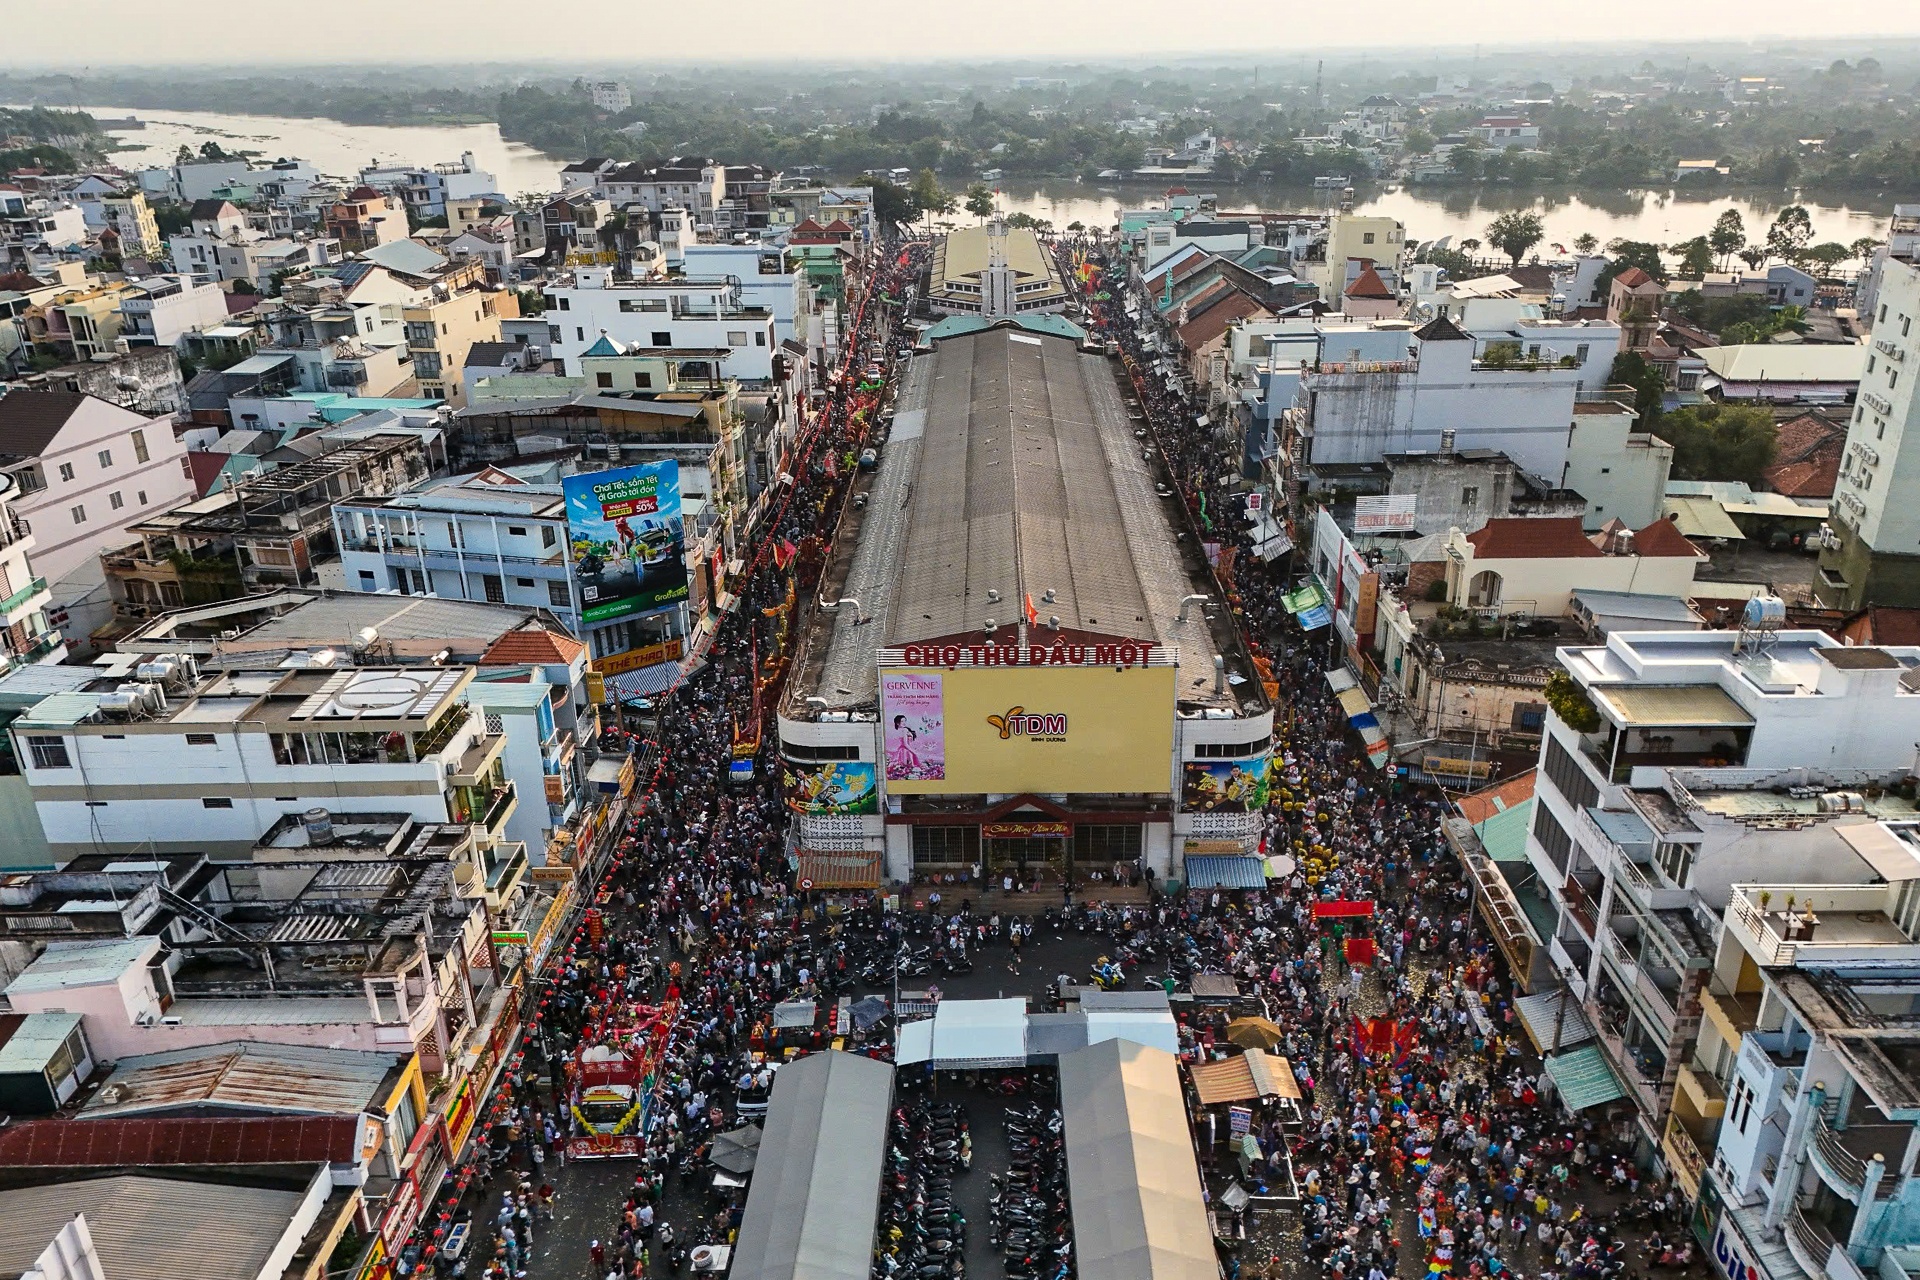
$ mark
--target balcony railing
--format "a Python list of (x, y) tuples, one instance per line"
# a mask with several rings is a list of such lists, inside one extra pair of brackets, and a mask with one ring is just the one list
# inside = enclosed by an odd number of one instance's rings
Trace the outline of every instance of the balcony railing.
[(8, 614), (34, 596), (48, 590), (48, 583), (44, 578), (36, 577), (26, 585), (0, 601), (0, 615)]
[(1576, 878), (1569, 876), (1562, 886), (1567, 911), (1575, 920), (1589, 940), (1595, 938), (1599, 914), (1598, 909), (1588, 891)]
[(0, 670), (36, 662), (52, 652), (64, 643), (64, 636), (58, 631), (48, 631), (25, 649), (0, 655)]
[[(1897, 1158), (1911, 1135), (1911, 1127), (1903, 1125), (1868, 1125), (1835, 1130), (1824, 1115), (1815, 1115), (1811, 1142), (1813, 1162), (1855, 1202), (1864, 1194), (1869, 1166), (1869, 1157), (1858, 1154), (1861, 1150)], [(1890, 1198), (1898, 1191), (1897, 1169), (1894, 1177), (1883, 1176), (1876, 1190), (1876, 1199)]]
[(1789, 1249), (1795, 1259), (1813, 1280), (1826, 1280), (1828, 1274), (1826, 1265), (1837, 1243), (1832, 1233), (1820, 1223), (1806, 1217), (1801, 1207), (1797, 1204), (1790, 1209), (1786, 1219), (1784, 1233)]

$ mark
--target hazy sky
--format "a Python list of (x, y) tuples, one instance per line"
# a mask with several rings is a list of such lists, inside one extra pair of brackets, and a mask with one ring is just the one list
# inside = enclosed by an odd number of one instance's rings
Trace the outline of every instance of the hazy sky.
[(1615, 42), (1920, 35), (1920, 3), (1910, 0), (1641, 0), (1377, 0), (1357, 7), (1318, 0), (1206, 7), (1195, 12), (1160, 0), (844, 0), (820, 7), (779, 0), (660, 4), (639, 0), (574, 0), (551, 8), (515, 0), (332, 0), (315, 10), (269, 4), (210, 7), (200, 20), (149, 0), (84, 0), (84, 36), (27, 0), (0, 0), (0, 64), (70, 68), (82, 57), (95, 66), (111, 63), (425, 60), (501, 62), (517, 57), (643, 64), (651, 59), (773, 61), (789, 58), (922, 60), (990, 56), (1075, 58), (1338, 47)]

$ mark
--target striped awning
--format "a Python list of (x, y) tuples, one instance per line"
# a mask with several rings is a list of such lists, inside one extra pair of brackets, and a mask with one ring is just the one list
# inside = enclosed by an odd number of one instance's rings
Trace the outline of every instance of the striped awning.
[(1265, 860), (1260, 856), (1211, 855), (1188, 855), (1184, 860), (1186, 885), (1191, 889), (1227, 888), (1232, 889), (1263, 888), (1266, 882)]
[(1589, 1045), (1545, 1058), (1545, 1067), (1567, 1107), (1576, 1112), (1624, 1098), (1627, 1092), (1597, 1045)]
[(881, 855), (878, 851), (848, 852), (815, 852), (802, 849), (798, 856), (794, 884), (799, 889), (877, 889), (882, 882)]

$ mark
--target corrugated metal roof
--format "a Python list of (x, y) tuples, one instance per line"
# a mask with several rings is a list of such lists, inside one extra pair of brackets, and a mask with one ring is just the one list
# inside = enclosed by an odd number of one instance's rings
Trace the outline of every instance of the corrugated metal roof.
[(49, 727), (67, 727), (80, 722), (98, 711), (99, 695), (94, 693), (72, 692), (54, 693), (36, 704), (14, 722), (20, 728)]
[(82, 1118), (114, 1117), (195, 1105), (350, 1116), (382, 1100), (382, 1084), (402, 1060), (397, 1055), (357, 1050), (313, 1048), (233, 1041), (214, 1045), (121, 1059), (108, 1081), (79, 1112)]
[(1263, 858), (1255, 856), (1211, 855), (1188, 855), (1184, 862), (1187, 887), (1194, 889), (1225, 888), (1230, 889), (1264, 888), (1265, 884), (1265, 863)]
[(1546, 1058), (1545, 1065), (1567, 1107), (1576, 1112), (1626, 1097), (1625, 1090), (1617, 1076), (1597, 1046), (1591, 1044)]
[(34, 1013), (0, 1017), (0, 1074), (37, 1073), (43, 1071), (56, 1052), (82, 1020), (81, 1015), (72, 1013)]
[(160, 938), (141, 937), (132, 939), (83, 942), (57, 942), (52, 944), (5, 988), (7, 996), (36, 992), (44, 992), (117, 980), (130, 966), (142, 963), (160, 947)]
[(292, 1214), (305, 1197), (300, 1192), (213, 1184), (136, 1175), (125, 1175), (0, 1191), (0, 1274), (17, 1275), (29, 1269), (57, 1232), (78, 1213), (86, 1216), (104, 1274), (116, 1280), (173, 1280), (189, 1275), (198, 1280), (255, 1280), (290, 1224)]
[(356, 1115), (322, 1117), (49, 1119), (17, 1125), (0, 1133), (0, 1168), (65, 1168), (182, 1165), (204, 1166), (345, 1163), (359, 1159), (361, 1119)]
[(1515, 1003), (1515, 1011), (1537, 1050), (1545, 1053), (1557, 1044), (1563, 1049), (1593, 1040), (1594, 1032), (1579, 1003), (1563, 988), (1520, 997)]

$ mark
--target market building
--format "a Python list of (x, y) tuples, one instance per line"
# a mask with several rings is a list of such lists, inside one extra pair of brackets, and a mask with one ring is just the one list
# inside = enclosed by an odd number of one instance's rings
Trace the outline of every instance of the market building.
[(1272, 728), (1271, 692), (1232, 628), (1223, 576), (1161, 476), (1111, 365), (1048, 321), (953, 319), (921, 339), (876, 468), (862, 477), (822, 578), (822, 598), (805, 613), (778, 721), (802, 888), (861, 887), (946, 875), (1110, 876), (1118, 863), (1164, 878), (1241, 877), (1260, 884), (1257, 853)]

